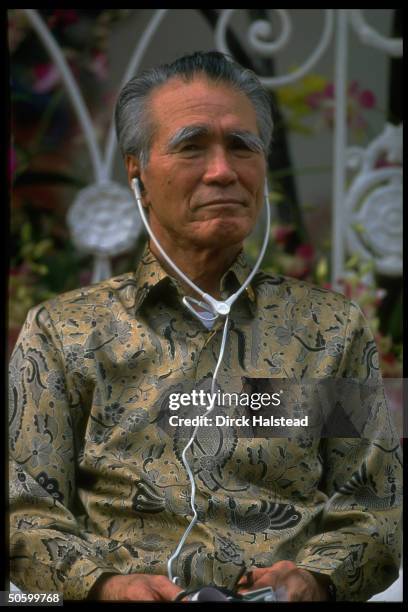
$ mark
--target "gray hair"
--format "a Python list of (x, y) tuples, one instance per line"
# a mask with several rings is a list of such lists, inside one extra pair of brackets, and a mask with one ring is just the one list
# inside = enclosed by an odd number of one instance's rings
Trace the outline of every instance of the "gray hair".
[(270, 98), (253, 71), (244, 68), (221, 53), (213, 51), (211, 52), (196, 52), (190, 55), (185, 55), (169, 64), (164, 64), (154, 68), (146, 70), (126, 83), (120, 92), (115, 109), (115, 123), (118, 142), (123, 156), (130, 154), (135, 156), (143, 168), (147, 166), (155, 127), (148, 111), (148, 99), (153, 90), (173, 78), (181, 78), (186, 82), (190, 82), (199, 75), (203, 74), (211, 81), (230, 85), (245, 94), (253, 104), (256, 114), (259, 133), (263, 146), (263, 153), (267, 154), (272, 136), (273, 123)]

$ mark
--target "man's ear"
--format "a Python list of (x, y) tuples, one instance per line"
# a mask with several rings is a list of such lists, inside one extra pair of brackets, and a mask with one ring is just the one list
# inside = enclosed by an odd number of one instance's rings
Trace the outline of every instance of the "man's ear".
[[(139, 182), (139, 186), (142, 194), (146, 191), (140, 175), (141, 170), (139, 160), (133, 155), (129, 154), (125, 156), (125, 164), (126, 166), (129, 185), (131, 186), (131, 182), (133, 178), (138, 178)], [(146, 207), (148, 206), (144, 203), (142, 204)]]
[(129, 185), (131, 185), (131, 180), (136, 177), (140, 179), (140, 165), (138, 159), (134, 155), (128, 154), (125, 157), (125, 166), (126, 166)]

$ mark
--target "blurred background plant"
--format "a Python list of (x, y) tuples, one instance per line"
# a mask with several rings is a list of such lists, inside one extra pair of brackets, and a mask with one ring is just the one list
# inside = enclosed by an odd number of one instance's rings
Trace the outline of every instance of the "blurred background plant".
[[(8, 9), (8, 39), (10, 59), (11, 139), (9, 151), (9, 177), (11, 197), (10, 236), (10, 271), (8, 308), (9, 328), (9, 350), (13, 347), (21, 326), (29, 308), (54, 295), (90, 283), (92, 259), (79, 254), (72, 244), (65, 219), (68, 208), (79, 189), (88, 185), (92, 172), (87, 148), (77, 120), (55, 66), (21, 9)], [(75, 77), (79, 82), (86, 103), (91, 112), (99, 142), (104, 142), (111, 120), (115, 95), (107, 88), (109, 35), (114, 24), (128, 16), (130, 9), (39, 9), (40, 13), (58, 42)]]
[[(67, 211), (78, 190), (89, 184), (92, 170), (86, 145), (56, 69), (22, 12), (17, 9), (8, 9), (11, 88), (11, 142), (9, 152), (9, 176), (11, 191), (9, 314), (9, 347), (11, 351), (29, 308), (56, 294), (89, 284), (93, 260), (78, 253), (71, 242), (65, 219)], [(111, 120), (116, 91), (110, 91), (106, 81), (109, 71), (109, 35), (116, 24), (129, 16), (133, 9), (39, 9), (62, 49), (80, 87), (96, 127), (100, 145), (104, 142)], [(275, 212), (270, 244), (263, 268), (268, 272), (296, 277), (329, 288), (330, 268), (330, 241), (315, 234), (310, 236), (302, 220), (302, 206), (290, 217), (293, 221), (287, 222), (280, 213), (282, 202), (288, 202), (287, 176), (294, 181), (299, 170), (290, 163), (271, 157), (269, 172), (272, 204)], [(366, 315), (376, 337), (384, 376), (402, 377), (402, 357), (401, 338), (402, 310), (400, 294), (387, 305), (389, 293), (384, 282), (376, 277), (375, 286), (367, 285), (365, 279), (369, 265), (352, 256), (347, 263), (343, 287), (344, 293), (359, 303)], [(282, 133), (298, 132), (308, 139), (320, 131), (333, 129), (334, 95), (333, 84), (326, 76), (312, 73), (295, 84), (278, 89), (274, 94), (277, 111), (275, 131)], [(378, 109), (375, 94), (355, 80), (349, 83), (347, 116), (350, 138), (357, 143), (366, 142), (373, 137), (369, 119), (374, 113), (383, 113), (385, 122), (385, 110)], [(134, 250), (112, 261), (114, 274), (132, 270), (146, 238), (141, 236)], [(247, 250), (250, 257), (258, 253), (258, 240), (248, 239)], [(214, 21), (214, 16), (206, 13), (206, 17)], [(332, 172), (329, 164), (324, 171)]]

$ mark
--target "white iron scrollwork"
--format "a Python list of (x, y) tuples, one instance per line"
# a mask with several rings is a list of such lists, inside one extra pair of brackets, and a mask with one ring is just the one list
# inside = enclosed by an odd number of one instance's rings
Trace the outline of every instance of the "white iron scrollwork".
[(354, 147), (348, 150), (348, 166), (355, 171), (358, 170), (346, 194), (347, 228), (347, 241), (350, 252), (357, 253), (365, 260), (373, 261), (376, 271), (387, 276), (397, 276), (402, 275), (402, 125), (397, 127), (387, 123), (383, 132), (365, 149)]
[[(401, 170), (397, 168), (377, 168), (368, 160), (375, 147), (390, 138), (392, 126), (387, 127), (387, 134), (374, 141), (365, 154), (362, 150), (351, 152), (361, 160), (361, 169), (347, 194), (345, 181), (347, 140), (346, 112), (348, 29), (352, 27), (362, 42), (393, 56), (402, 56), (402, 40), (384, 37), (368, 25), (361, 9), (322, 9), (324, 19), (320, 39), (306, 60), (295, 70), (283, 75), (267, 77), (257, 75), (266, 88), (273, 89), (295, 82), (307, 74), (324, 54), (332, 39), (336, 16), (335, 59), (335, 111), (332, 248), (332, 283), (335, 288), (344, 271), (344, 243), (346, 238), (350, 250), (359, 252), (366, 258), (374, 259), (378, 272), (394, 275), (400, 273), (401, 261), (400, 211), (401, 207)], [(95, 185), (79, 193), (68, 216), (68, 220), (75, 244), (95, 256), (93, 283), (111, 274), (109, 258), (132, 247), (141, 231), (134, 200), (124, 187), (112, 184), (111, 177), (116, 146), (113, 122), (110, 127), (104, 154), (100, 151), (93, 124), (77, 84), (62, 51), (36, 9), (21, 9), (25, 13), (56, 64), (82, 127), (93, 165)], [(257, 20), (248, 28), (247, 37), (253, 51), (263, 57), (269, 57), (288, 46), (292, 36), (291, 9), (270, 9), (276, 14), (279, 30), (273, 41), (272, 23), (268, 20)], [(156, 9), (130, 56), (130, 60), (124, 75), (123, 83), (137, 73), (146, 51), (170, 9)], [(221, 51), (232, 56), (226, 42), (228, 28), (234, 15), (240, 9), (221, 9), (215, 29), (215, 47)], [(120, 222), (115, 221), (120, 208), (122, 217)], [(125, 190), (130, 204), (125, 206)], [(357, 225), (365, 230), (356, 233)], [(85, 218), (89, 223), (85, 232)]]
[[(113, 123), (107, 142), (105, 158), (103, 158), (96, 136), (95, 128), (78, 85), (60, 48), (51, 32), (35, 9), (22, 9), (55, 63), (58, 69), (81, 126), (90, 155), (93, 167), (95, 183), (80, 191), (68, 212), (67, 219), (73, 241), (79, 250), (94, 255), (92, 282), (98, 282), (112, 275), (110, 258), (131, 249), (141, 232), (142, 226), (133, 197), (128, 189), (110, 180), (116, 143), (115, 143)], [(126, 74), (130, 78), (129, 71), (137, 68), (148, 42), (165, 14), (165, 10), (157, 12), (150, 25), (132, 57)]]
[(124, 253), (133, 247), (135, 239), (141, 232), (142, 224), (139, 216), (135, 210), (134, 203), (130, 197), (128, 189), (112, 181), (105, 181), (87, 187), (78, 193), (68, 212), (67, 219), (73, 241), (78, 250), (95, 256), (94, 278), (101, 279), (110, 275), (109, 258)]
[[(255, 52), (264, 57), (271, 57), (275, 53), (283, 49), (289, 43), (292, 30), (291, 20), (287, 9), (274, 9), (280, 21), (282, 28), (280, 35), (274, 42), (266, 42), (265, 39), (272, 37), (272, 26), (270, 22), (265, 20), (257, 20), (249, 28), (248, 36), (249, 44)], [(280, 77), (267, 77), (257, 76), (266, 88), (277, 88), (296, 81), (306, 75), (325, 52), (332, 38), (334, 17), (334, 9), (324, 9), (324, 23), (322, 35), (316, 47), (304, 63), (294, 71)], [(218, 50), (231, 56), (232, 54), (226, 43), (226, 37), (227, 29), (234, 14), (239, 9), (224, 9), (221, 13), (218, 20), (215, 33), (216, 46)]]
[(378, 32), (368, 25), (364, 17), (361, 9), (349, 9), (350, 15), (350, 19), (352, 26), (362, 42), (367, 45), (374, 47), (392, 56), (397, 57), (402, 56), (403, 50), (402, 39), (394, 39), (380, 35)]

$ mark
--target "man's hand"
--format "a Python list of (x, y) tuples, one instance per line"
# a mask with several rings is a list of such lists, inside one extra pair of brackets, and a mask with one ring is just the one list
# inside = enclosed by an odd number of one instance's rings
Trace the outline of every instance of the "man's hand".
[(281, 600), (290, 602), (299, 601), (327, 601), (329, 597), (327, 586), (329, 582), (329, 578), (325, 576), (321, 575), (317, 578), (314, 574), (306, 570), (297, 567), (295, 563), (291, 561), (279, 561), (270, 567), (264, 568), (254, 568), (251, 572), (252, 581), (249, 586), (245, 576), (240, 580), (238, 584), (241, 593), (250, 591), (269, 586), (275, 591), (281, 594)]
[(128, 575), (102, 575), (95, 584), (90, 593), (88, 599), (112, 601), (172, 601), (182, 589), (174, 584), (165, 575), (137, 574), (130, 574)]

